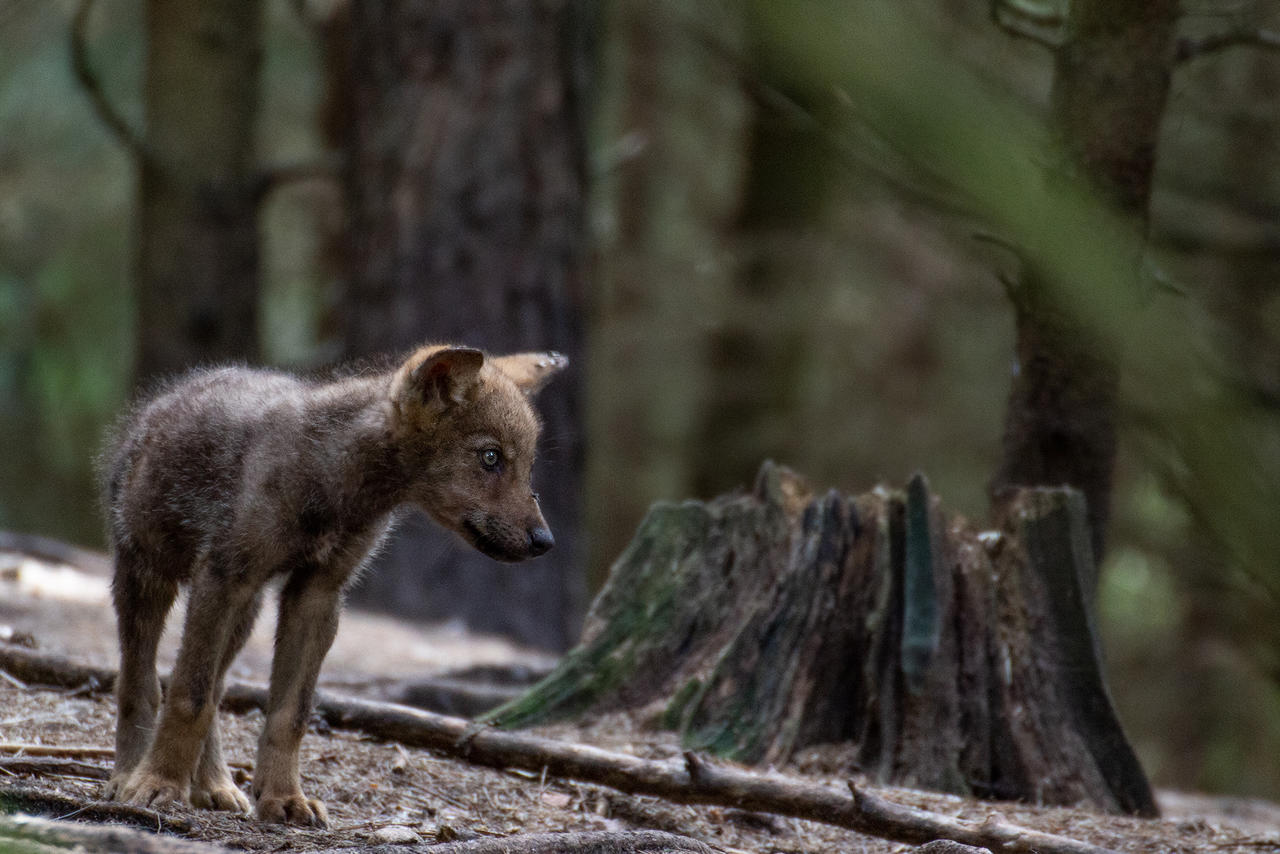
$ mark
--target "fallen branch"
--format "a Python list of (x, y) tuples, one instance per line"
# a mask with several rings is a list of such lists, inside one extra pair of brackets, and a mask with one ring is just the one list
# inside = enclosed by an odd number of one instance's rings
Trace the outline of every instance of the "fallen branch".
[[(18, 758), (27, 757), (95, 758), (113, 760), (115, 755), (115, 748), (81, 745), (64, 746), (20, 743), (0, 743), (0, 754), (8, 753), (15, 754)], [(246, 762), (228, 761), (227, 765), (232, 768), (248, 772), (252, 771), (252, 764)], [(0, 758), (0, 765), (8, 760)]]
[(110, 576), (112, 569), (110, 558), (104, 553), (83, 548), (52, 538), (29, 533), (4, 530), (0, 530), (0, 550), (13, 552), (49, 563), (62, 564), (76, 568), (97, 576)]
[[(598, 831), (519, 834), (502, 837), (491, 837), (440, 844), (383, 846), (372, 850), (401, 852), (405, 854), (713, 854), (714, 848), (692, 838), (662, 831), (645, 830), (641, 831)], [(358, 850), (351, 848), (334, 848), (317, 851), (312, 854), (344, 854)], [(371, 849), (361, 848), (362, 853)]]
[(220, 846), (190, 841), (120, 826), (62, 822), (21, 815), (17, 816), (0, 816), (0, 850), (22, 852), (65, 850), (80, 852), (112, 852), (127, 851), (133, 854), (222, 854), (229, 850)]
[(110, 778), (110, 770), (102, 766), (59, 757), (25, 756), (27, 757), (0, 757), (0, 770), (16, 774), (33, 774), (45, 776), (61, 776), (104, 781)]
[[(460, 715), (479, 714), (513, 698), (519, 692), (516, 688), (448, 678), (436, 678), (359, 686), (354, 689), (384, 696), (392, 703)], [(52, 685), (109, 693), (114, 687), (115, 671), (72, 662), (61, 656), (35, 651), (25, 647), (0, 641), (0, 673), (6, 673), (21, 682), (14, 687), (25, 687), (25, 683)], [(29, 755), (80, 755), (75, 748), (50, 748), (46, 746), (27, 746), (41, 750), (61, 750), (61, 754), (28, 750)], [(110, 748), (83, 748), (87, 751), (98, 750), (106, 753), (83, 753), (102, 757), (115, 755)], [(24, 746), (0, 744), (0, 753), (21, 751)]]
[(452, 675), (437, 677), (420, 677), (412, 679), (373, 679), (346, 682), (331, 686), (334, 690), (359, 696), (428, 710), (439, 713), (465, 717), (478, 716), (517, 697), (537, 680), (532, 680), (518, 686), (498, 684), (479, 678), (463, 678)]
[(39, 652), (8, 643), (0, 643), (0, 668), (24, 682), (77, 689), (89, 684), (102, 692), (110, 691), (114, 685), (116, 673), (112, 670), (72, 662), (61, 656)]
[[(893, 803), (859, 788), (848, 792), (824, 784), (776, 774), (762, 774), (714, 764), (690, 753), (681, 760), (650, 760), (585, 745), (475, 725), (469, 721), (387, 703), (380, 703), (322, 693), (317, 697), (316, 713), (332, 727), (357, 731), (407, 746), (432, 749), (479, 764), (502, 768), (513, 767), (606, 786), (626, 793), (658, 796), (677, 803), (718, 805), (795, 817), (843, 827), (888, 840), (920, 845), (941, 838), (990, 849), (998, 854), (1106, 854), (1109, 850), (1061, 836), (1021, 828), (992, 818), (982, 822), (960, 819)], [(50, 684), (79, 685), (92, 676), (103, 684), (114, 682), (114, 674), (5, 645), (0, 648), (0, 664), (36, 683), (35, 672), (54, 678)], [(227, 687), (222, 706), (236, 713), (265, 707), (266, 688), (234, 682)], [(39, 659), (28, 667), (27, 658)]]
[[(859, 789), (854, 796), (826, 785), (783, 775), (755, 773), (710, 763), (690, 753), (681, 761), (647, 760), (586, 745), (573, 744), (531, 735), (473, 726), (469, 721), (391, 705), (321, 694), (316, 711), (334, 728), (352, 729), (410, 746), (431, 748), (484, 765), (545, 771), (550, 775), (604, 785), (627, 793), (658, 796), (677, 803), (718, 805), (790, 816), (845, 827), (871, 836), (918, 845), (941, 838), (987, 847), (996, 852), (1052, 854), (1103, 854), (1107, 850), (1067, 838), (991, 821), (969, 821), (898, 805)], [(227, 702), (257, 705), (266, 699), (263, 689), (239, 690), (229, 690)]]
[(27, 756), (65, 757), (114, 758), (114, 749), (94, 746), (67, 746), (23, 743), (0, 743), (0, 753)]
[[(168, 816), (152, 810), (121, 803), (91, 800), (87, 801), (24, 786), (0, 786), (0, 811), (12, 811), (61, 819), (76, 819), (89, 822), (126, 824), (155, 831), (161, 830), (181, 834), (190, 832), (193, 828), (190, 822), (178, 817)], [(115, 850), (140, 850), (123, 847)]]

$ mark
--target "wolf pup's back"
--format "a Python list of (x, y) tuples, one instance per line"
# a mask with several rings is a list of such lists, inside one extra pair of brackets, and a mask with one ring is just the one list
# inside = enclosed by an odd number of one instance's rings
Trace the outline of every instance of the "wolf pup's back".
[[(111, 540), (116, 547), (136, 546), (160, 549), (171, 555), (188, 554), (230, 527), (237, 498), (251, 466), (267, 458), (295, 456), (301, 437), (301, 415), (306, 409), (308, 386), (293, 376), (245, 368), (229, 367), (202, 371), (184, 377), (133, 409), (117, 428), (104, 457), (104, 487)], [(184, 579), (190, 567), (178, 560), (166, 566)]]

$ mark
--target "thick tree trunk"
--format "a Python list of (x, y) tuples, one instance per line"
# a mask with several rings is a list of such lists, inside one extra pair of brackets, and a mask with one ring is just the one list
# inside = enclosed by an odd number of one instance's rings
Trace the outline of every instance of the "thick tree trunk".
[(258, 352), (258, 204), (253, 139), (259, 103), (262, 9), (260, 0), (149, 0), (146, 7), (147, 57), (144, 89), (146, 122), (139, 173), (137, 229), (138, 323), (139, 352), (136, 373), (142, 381), (203, 363), (255, 359)]
[[(1105, 544), (1116, 446), (1119, 352), (1084, 326), (1071, 306), (1072, 284), (1046, 281), (1044, 273), (1031, 265), (1016, 290), (1017, 362), (1006, 417), (1002, 462), (990, 486), (995, 516), (1003, 514), (1012, 487), (1069, 485), (1081, 490), (1087, 501), (1094, 558), (1100, 561)], [(1178, 13), (1177, 0), (1077, 0), (1071, 4), (1064, 45), (1057, 49), (1050, 119), (1066, 160), (1068, 179), (1084, 182), (1132, 220), (1137, 231), (1145, 230), (1160, 123), (1165, 110), (1173, 57), (1173, 29)]]
[(1012, 498), (1006, 530), (979, 535), (960, 520), (946, 520), (919, 475), (902, 495), (881, 490), (851, 499), (833, 492), (814, 498), (794, 475), (766, 463), (752, 492), (701, 502), (655, 506), (592, 607), (581, 642), (555, 671), (524, 696), (490, 713), (489, 719), (503, 726), (519, 726), (587, 713), (626, 709), (679, 730), (687, 747), (750, 762), (779, 763), (812, 744), (851, 743), (854, 767), (887, 782), (985, 796), (1061, 804), (1085, 802), (1106, 810), (1151, 815), (1156, 809), (1149, 786), (1114, 714), (1099, 666), (1090, 606), (1093, 569), (1083, 502), (1072, 489), (1023, 490)]
[(476, 629), (508, 633), (524, 641), (559, 649), (568, 643), (581, 615), (582, 581), (579, 317), (584, 176), (581, 104), (584, 58), (578, 39), (581, 10), (575, 3), (507, 0), (353, 2), (345, 96), (350, 283), (344, 310), (346, 356), (361, 357), (409, 348), (427, 340), (460, 342), (498, 352), (552, 348), (570, 355), (571, 369), (540, 394), (545, 436), (534, 481), (558, 544), (550, 554), (524, 567), (502, 567), (416, 517), (403, 526), (355, 594), (358, 601), (425, 618), (461, 617)]

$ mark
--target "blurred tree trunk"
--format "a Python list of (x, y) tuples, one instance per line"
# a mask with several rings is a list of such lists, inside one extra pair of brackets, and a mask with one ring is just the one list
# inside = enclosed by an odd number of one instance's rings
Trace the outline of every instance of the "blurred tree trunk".
[(587, 7), (558, 0), (407, 0), (391, 3), (352, 2), (344, 56), (332, 59), (349, 70), (339, 99), (345, 112), (345, 189), (348, 203), (350, 284), (343, 310), (345, 356), (358, 357), (407, 350), (427, 340), (456, 341), (498, 352), (552, 348), (570, 355), (571, 369), (542, 392), (537, 403), (545, 433), (534, 481), (558, 546), (544, 558), (518, 567), (502, 567), (416, 516), (402, 526), (355, 594), (355, 600), (421, 618), (460, 617), (475, 629), (505, 632), (523, 641), (551, 648), (566, 647), (577, 629), (582, 609), (582, 567), (579, 318), (584, 191), (582, 98), (586, 65), (583, 19)]
[[(1256, 461), (1272, 461), (1254, 475), (1274, 484), (1280, 476), (1280, 341), (1274, 307), (1280, 294), (1280, 242), (1275, 240), (1273, 208), (1278, 182), (1280, 118), (1274, 106), (1280, 94), (1280, 64), (1271, 52), (1242, 46), (1198, 59), (1187, 71), (1185, 139), (1195, 139), (1193, 154), (1179, 157), (1168, 175), (1158, 237), (1175, 258), (1177, 280), (1194, 291), (1195, 303), (1206, 306), (1223, 354), (1224, 385), (1209, 405), (1255, 422)], [(1164, 464), (1163, 476), (1168, 493), (1190, 511), (1177, 536), (1162, 535), (1148, 547), (1167, 558), (1181, 599), (1175, 628), (1169, 630), (1171, 672), (1149, 684), (1165, 686), (1165, 695), (1134, 704), (1134, 716), (1147, 731), (1166, 733), (1170, 744), (1162, 763), (1169, 779), (1187, 780), (1203, 790), (1265, 778), (1272, 767), (1275, 726), (1250, 683), (1257, 672), (1268, 675), (1273, 687), (1280, 684), (1280, 623), (1275, 618), (1277, 598), (1266, 591), (1278, 589), (1272, 550), (1263, 547), (1264, 563), (1250, 567), (1240, 543), (1222, 517), (1240, 515), (1239, 501), (1221, 502), (1210, 485), (1196, 481), (1194, 468)], [(1166, 425), (1154, 425), (1144, 449), (1157, 461), (1168, 460)], [(1220, 757), (1225, 732), (1242, 741), (1239, 760), (1223, 764)], [(1261, 25), (1280, 27), (1279, 7)], [(1143, 660), (1132, 667), (1152, 674), (1153, 663)], [(1189, 705), (1176, 699), (1194, 696), (1201, 701)]]
[[(1280, 241), (1275, 240), (1275, 212), (1267, 200), (1276, 188), (1277, 139), (1280, 135), (1280, 121), (1274, 108), (1280, 93), (1280, 65), (1272, 52), (1244, 47), (1215, 78), (1220, 91), (1233, 91), (1237, 120), (1224, 122), (1228, 136), (1221, 148), (1224, 193), (1233, 205), (1262, 221), (1264, 235), (1270, 227), (1271, 238), (1258, 239), (1258, 230), (1232, 229), (1239, 243), (1212, 251), (1201, 269), (1211, 284), (1205, 296), (1221, 325), (1219, 332), (1230, 355), (1228, 385), (1253, 408), (1260, 440), (1258, 458), (1273, 461), (1263, 476), (1275, 484), (1280, 468), (1280, 345), (1275, 311), (1259, 307), (1276, 306), (1280, 288)], [(1197, 613), (1184, 614), (1182, 636), (1190, 639), (1205, 631), (1205, 623), (1243, 649), (1276, 686), (1280, 686), (1280, 623), (1275, 617), (1280, 578), (1271, 559), (1240, 574), (1239, 566), (1220, 567), (1234, 547), (1219, 520), (1225, 508), (1207, 506), (1207, 490), (1183, 484), (1180, 489), (1192, 505), (1192, 556), (1177, 556), (1180, 576), (1193, 592), (1188, 598), (1210, 613), (1202, 624)], [(1272, 596), (1258, 595), (1257, 581), (1248, 577), (1251, 572), (1270, 572)], [(1229, 590), (1206, 597), (1196, 595), (1202, 590), (1222, 586), (1222, 579), (1233, 579)], [(1195, 552), (1217, 551), (1215, 560), (1195, 561)], [(1270, 11), (1270, 26), (1280, 26), (1280, 8)]]
[(138, 323), (139, 352), (136, 373), (143, 380), (213, 361), (254, 360), (258, 352), (258, 199), (254, 153), (254, 130), (259, 106), (262, 12), (260, 0), (149, 0), (146, 7), (147, 55), (144, 89), (146, 125), (139, 168), (137, 231)]
[[(1101, 560), (1106, 538), (1116, 446), (1119, 354), (1075, 319), (1069, 305), (1070, 282), (1058, 288), (1043, 281), (1044, 272), (1029, 267), (1014, 291), (1017, 324), (1017, 364), (1006, 416), (1002, 462), (990, 486), (995, 515), (999, 518), (1012, 487), (1072, 485), (1086, 495), (1095, 559)], [(1092, 186), (1105, 200), (1133, 219), (1134, 228), (1145, 232), (1160, 125), (1165, 109), (1174, 54), (1173, 29), (1179, 10), (1177, 0), (1077, 0), (1071, 4), (1063, 43), (1057, 48), (1049, 118), (1067, 162), (1061, 165), (1069, 178)], [(1140, 259), (1134, 258), (1135, 277)]]
[[(736, 265), (729, 245), (741, 200), (748, 148), (750, 107), (737, 66), (727, 56), (746, 53), (746, 23), (743, 10), (734, 4), (683, 3), (678, 0), (621, 0), (607, 5), (597, 128), (601, 153), (593, 200), (597, 264), (590, 319), (590, 433), (594, 442), (589, 480), (588, 524), (592, 532), (591, 587), (597, 588), (653, 500), (687, 496), (694, 486), (691, 470), (707, 468), (690, 456), (689, 448), (699, 447), (697, 414), (710, 383), (702, 344), (708, 322), (723, 311)], [(618, 387), (618, 376), (628, 377), (627, 387)]]
[[(736, 251), (731, 280), (716, 311), (723, 320), (707, 336), (708, 377), (696, 445), (700, 451), (689, 463), (696, 495), (714, 495), (750, 481), (763, 458), (791, 459), (808, 440), (796, 426), (803, 421), (802, 403), (811, 337), (810, 289), (796, 286), (800, 281), (821, 282), (806, 243), (821, 220), (835, 184), (829, 150), (814, 130), (826, 119), (797, 120), (797, 113), (816, 118), (815, 94), (787, 79), (786, 69), (755, 67), (738, 73), (751, 82), (759, 107), (750, 113), (752, 121), (745, 136), (749, 160), (744, 166), (742, 198), (730, 230)], [(747, 55), (745, 45), (735, 52)]]

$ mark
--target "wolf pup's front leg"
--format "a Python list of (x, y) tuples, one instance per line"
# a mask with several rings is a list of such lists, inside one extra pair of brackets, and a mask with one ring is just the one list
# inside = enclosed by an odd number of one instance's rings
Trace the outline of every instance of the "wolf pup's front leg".
[(308, 566), (289, 579), (281, 593), (266, 722), (260, 737), (253, 787), (258, 818), (294, 824), (328, 826), (327, 812), (322, 802), (305, 796), (302, 791), (299, 768), (299, 750), (310, 716), (320, 666), (336, 634), (341, 604), (341, 578), (333, 579), (308, 572)]

